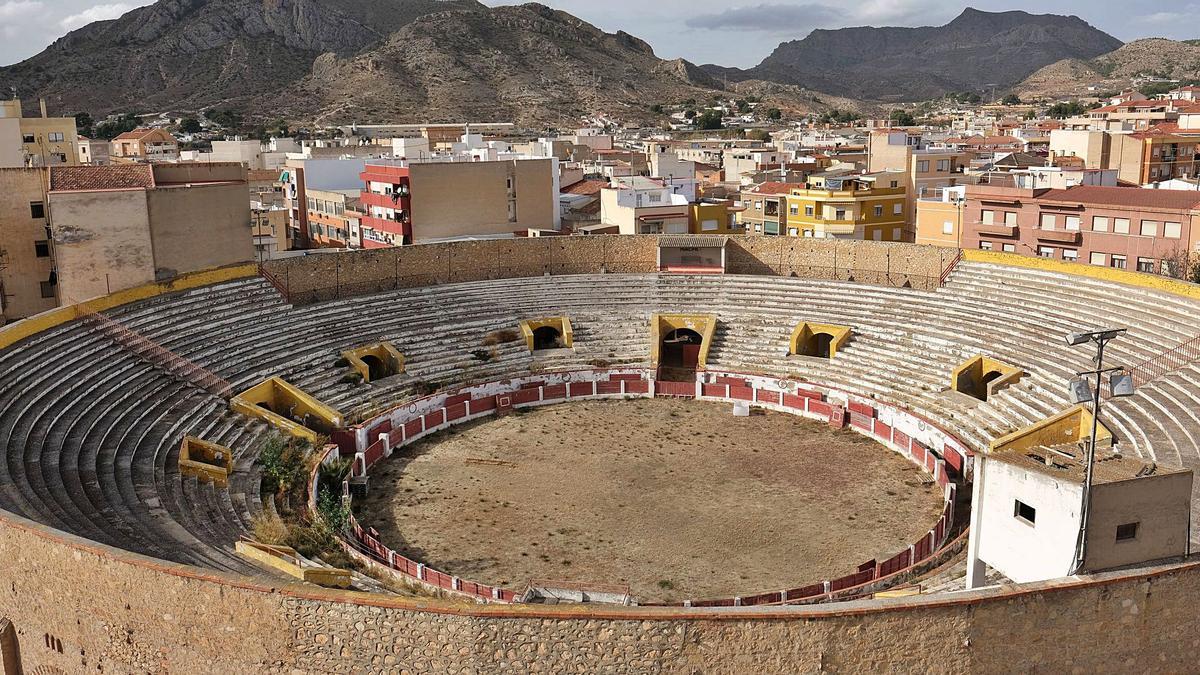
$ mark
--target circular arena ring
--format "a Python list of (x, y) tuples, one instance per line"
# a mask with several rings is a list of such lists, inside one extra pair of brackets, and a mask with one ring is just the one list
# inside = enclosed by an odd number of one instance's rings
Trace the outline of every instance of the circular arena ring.
[[(659, 271), (656, 237), (597, 236), (454, 243), (315, 256), (210, 271), (69, 306), (0, 328), (0, 664), (33, 672), (419, 672), (632, 671), (636, 672), (997, 671), (1034, 667), (1182, 671), (1194, 670), (1194, 595), (1200, 591), (1200, 566), (1189, 560), (1033, 583), (961, 591), (973, 458), (996, 439), (1068, 409), (1067, 381), (1089, 364), (1087, 353), (1064, 345), (1063, 335), (1105, 322), (1130, 329), (1107, 355), (1136, 374), (1137, 395), (1107, 402), (1104, 420), (1127, 453), (1171, 467), (1200, 465), (1200, 371), (1193, 347), (1200, 332), (1200, 291), (1192, 285), (1148, 275), (1002, 254), (863, 242), (739, 236), (727, 240), (725, 274), (673, 274)], [(661, 606), (585, 603), (542, 605), (486, 579), (459, 579), (400, 555), (355, 521), (340, 540), (361, 565), (349, 575), (248, 541), (273, 499), (263, 496), (264, 448), (281, 433), (318, 444), (322, 461), (350, 463), (344, 493), (387, 489), (371, 476), (381, 458), (426, 433), (496, 410), (599, 397), (672, 397), (742, 403), (853, 429), (920, 465), (944, 497), (943, 510), (909, 545), (813, 579), (797, 569), (795, 585), (761, 586), (752, 578), (734, 594), (666, 599)], [(955, 386), (970, 367), (986, 370), (975, 390)], [(422, 590), (416, 595), (388, 593), (394, 575)], [(1060, 637), (1068, 631), (1089, 649), (1063, 654)], [(314, 466), (306, 481), (319, 485), (322, 470)]]

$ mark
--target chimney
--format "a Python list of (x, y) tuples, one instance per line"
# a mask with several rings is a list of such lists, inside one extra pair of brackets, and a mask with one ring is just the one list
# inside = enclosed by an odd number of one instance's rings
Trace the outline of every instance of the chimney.
[(48, 118), (47, 106), (44, 98), (40, 98), (39, 100), (41, 116), (43, 119)]

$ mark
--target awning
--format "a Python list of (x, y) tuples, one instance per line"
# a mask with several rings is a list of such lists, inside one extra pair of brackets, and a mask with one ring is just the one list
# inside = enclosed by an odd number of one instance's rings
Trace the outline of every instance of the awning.
[(660, 237), (658, 241), (658, 248), (723, 248), (729, 240), (729, 236), (717, 235), (689, 234), (684, 235), (669, 235)]

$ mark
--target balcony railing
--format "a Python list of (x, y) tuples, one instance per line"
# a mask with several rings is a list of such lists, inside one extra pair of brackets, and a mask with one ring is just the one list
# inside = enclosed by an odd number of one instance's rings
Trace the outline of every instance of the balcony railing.
[(1036, 238), (1042, 241), (1061, 243), (1078, 244), (1081, 240), (1081, 234), (1079, 230), (1036, 229), (1035, 234)]
[(971, 223), (973, 229), (982, 234), (998, 236), (1015, 236), (1018, 232), (1018, 226), (1015, 224), (998, 223), (994, 222), (990, 223), (986, 223), (981, 221)]

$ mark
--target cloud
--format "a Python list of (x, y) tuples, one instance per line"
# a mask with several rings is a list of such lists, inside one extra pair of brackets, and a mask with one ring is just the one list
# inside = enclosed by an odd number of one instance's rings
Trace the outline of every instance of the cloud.
[(62, 28), (68, 31), (74, 30), (93, 22), (117, 18), (136, 7), (137, 5), (125, 2), (98, 4), (75, 14), (70, 15), (62, 19), (59, 24)]
[(729, 8), (719, 12), (697, 15), (685, 21), (689, 27), (702, 29), (752, 31), (775, 33), (802, 34), (817, 28), (857, 25), (909, 25), (917, 21), (926, 23), (939, 18), (948, 18), (944, 0), (863, 0), (855, 4), (835, 5), (813, 2), (797, 4), (767, 3)]
[(44, 3), (39, 0), (8, 0), (4, 2), (0, 2), (0, 19), (15, 19), (26, 16), (30, 13), (39, 11), (44, 7)]

